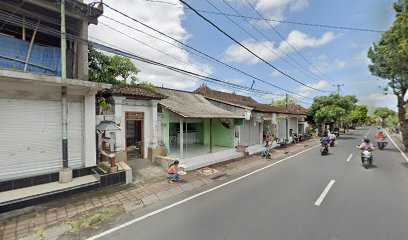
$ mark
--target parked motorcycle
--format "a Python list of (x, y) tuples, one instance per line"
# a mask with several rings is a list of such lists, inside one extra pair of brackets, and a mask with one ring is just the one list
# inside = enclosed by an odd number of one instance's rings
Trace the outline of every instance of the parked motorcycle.
[(377, 140), (377, 145), (380, 150), (383, 150), (386, 146), (388, 143), (387, 141), (383, 140)]
[(336, 137), (339, 137), (340, 135), (339, 131), (337, 130), (333, 132)]
[(320, 150), (322, 156), (327, 155), (328, 155), (329, 149), (328, 145), (326, 144), (322, 144)]

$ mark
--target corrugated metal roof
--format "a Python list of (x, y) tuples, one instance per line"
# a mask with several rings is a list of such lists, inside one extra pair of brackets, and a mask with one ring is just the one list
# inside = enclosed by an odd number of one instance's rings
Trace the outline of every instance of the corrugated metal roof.
[(157, 88), (156, 91), (168, 97), (160, 101), (160, 103), (163, 107), (168, 109), (173, 112), (183, 117), (190, 118), (221, 118), (238, 119), (242, 119), (245, 117), (240, 115), (220, 108), (212, 104), (206, 99), (202, 95), (198, 94), (175, 90), (162, 88)]

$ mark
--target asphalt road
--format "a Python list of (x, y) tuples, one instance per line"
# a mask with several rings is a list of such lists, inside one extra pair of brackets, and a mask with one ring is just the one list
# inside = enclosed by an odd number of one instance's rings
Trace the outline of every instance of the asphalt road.
[[(331, 148), (329, 156), (321, 156), (318, 147), (274, 166), (168, 209), (145, 219), (129, 225), (99, 239), (139, 239), (160, 240), (167, 239), (190, 240), (228, 239), (235, 240), (267, 239), (280, 240), (401, 240), (408, 239), (408, 168), (403, 165), (406, 161), (390, 141), (384, 151), (375, 150), (374, 155), (374, 163), (378, 168), (365, 169), (361, 166), (360, 153), (355, 148), (370, 129), (363, 129), (347, 136), (341, 136), (335, 147)], [(377, 130), (372, 129), (369, 135), (372, 139)]]

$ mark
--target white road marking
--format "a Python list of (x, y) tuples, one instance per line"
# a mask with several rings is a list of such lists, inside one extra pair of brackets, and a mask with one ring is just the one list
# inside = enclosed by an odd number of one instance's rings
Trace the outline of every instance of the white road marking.
[(406, 161), (408, 162), (408, 158), (405, 154), (394, 141), (388, 133), (387, 131), (384, 131), (387, 135), (390, 140), (394, 145), (400, 152)]
[(315, 204), (316, 206), (320, 206), (320, 205), (323, 201), (325, 197), (335, 182), (335, 180), (331, 180), (323, 191), (320, 196), (316, 201)]
[(353, 156), (353, 154), (350, 154), (350, 155), (347, 159), (346, 161), (349, 162)]
[(113, 228), (101, 233), (91, 237), (87, 240), (94, 240), (107, 235), (118, 230), (137, 222), (141, 221), (147, 218), (172, 208), (189, 201), (194, 199), (198, 197), (216, 190), (230, 184), (245, 178), (278, 164), (304, 153), (315, 148), (320, 147), (320, 144), (315, 146), (283, 159), (271, 164), (259, 169), (253, 171), (249, 173), (225, 183), (204, 191), (174, 203), (162, 208), (156, 210), (140, 217), (134, 219), (130, 221)]

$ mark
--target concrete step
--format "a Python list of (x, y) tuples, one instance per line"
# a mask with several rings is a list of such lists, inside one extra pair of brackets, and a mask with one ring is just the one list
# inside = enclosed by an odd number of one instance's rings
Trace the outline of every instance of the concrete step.
[(55, 182), (33, 186), (14, 190), (3, 192), (0, 195), (0, 206), (4, 206), (10, 204), (22, 201), (29, 201), (27, 200), (43, 197), (49, 195), (71, 190), (78, 188), (82, 188), (90, 185), (99, 184), (99, 180), (93, 175), (84, 176), (75, 178), (71, 182), (67, 183), (63, 183)]

